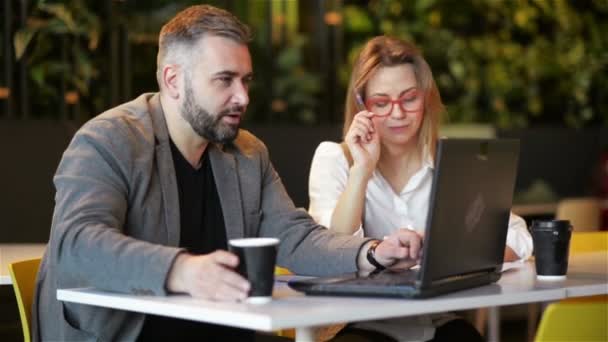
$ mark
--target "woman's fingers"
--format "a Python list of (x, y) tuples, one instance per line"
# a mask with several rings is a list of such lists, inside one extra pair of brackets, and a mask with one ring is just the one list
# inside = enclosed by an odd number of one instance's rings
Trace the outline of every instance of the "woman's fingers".
[(369, 116), (365, 115), (358, 115), (354, 118), (353, 122), (355, 122), (363, 125), (367, 127), (370, 132), (374, 132), (375, 130), (373, 122), (370, 118), (374, 116), (373, 115)]
[(352, 142), (359, 142), (359, 141), (367, 143), (371, 139), (370, 134), (368, 127), (358, 122), (354, 122), (349, 131), (349, 135), (351, 139)]

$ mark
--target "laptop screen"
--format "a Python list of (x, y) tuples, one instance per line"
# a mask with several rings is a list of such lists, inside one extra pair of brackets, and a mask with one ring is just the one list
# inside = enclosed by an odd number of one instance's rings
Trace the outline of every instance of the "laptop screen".
[(502, 264), (517, 169), (519, 146), (519, 140), (495, 139), (441, 139), (438, 144), (430, 205), (428, 215), (420, 279), (423, 287), (451, 276), (464, 275), (472, 272), (500, 268)]

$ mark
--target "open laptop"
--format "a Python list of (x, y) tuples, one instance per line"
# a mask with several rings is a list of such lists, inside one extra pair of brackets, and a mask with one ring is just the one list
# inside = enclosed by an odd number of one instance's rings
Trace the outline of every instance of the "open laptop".
[(508, 139), (440, 139), (437, 149), (430, 202), (421, 263), (419, 270), (395, 271), (386, 270), (365, 275), (353, 273), (331, 277), (291, 280), (288, 285), (294, 289), (312, 295), (373, 296), (416, 298), (429, 297), (445, 293), (492, 283), (500, 278), (519, 155), (519, 141)]

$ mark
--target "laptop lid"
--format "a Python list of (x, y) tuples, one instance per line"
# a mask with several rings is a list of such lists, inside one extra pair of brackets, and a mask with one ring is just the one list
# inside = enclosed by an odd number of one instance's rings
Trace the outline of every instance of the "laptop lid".
[(437, 283), (448, 281), (451, 277), (484, 272), (498, 272), (502, 266), (510, 213), (516, 177), (519, 151), (519, 141), (512, 139), (440, 139), (437, 149), (432, 189), (423, 249), (423, 256), (419, 281), (421, 287), (431, 287)]

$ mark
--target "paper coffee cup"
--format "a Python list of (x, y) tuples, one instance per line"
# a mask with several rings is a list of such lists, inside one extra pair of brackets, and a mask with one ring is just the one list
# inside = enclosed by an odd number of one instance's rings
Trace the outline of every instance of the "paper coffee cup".
[(565, 220), (548, 220), (546, 221), (534, 221), (531, 227), (531, 231), (534, 245), (535, 261), (537, 276), (538, 280), (545, 280), (552, 281), (565, 279), (567, 274), (570, 238), (571, 238), (572, 227), (569, 221)]
[(244, 238), (229, 240), (229, 250), (239, 258), (239, 264), (236, 271), (249, 281), (251, 286), (247, 302), (253, 304), (261, 304), (269, 302), (272, 298), (272, 293), (274, 282), (274, 271), (276, 263), (276, 259), (280, 240), (276, 238)]

